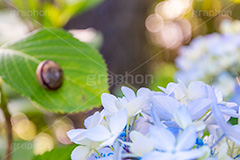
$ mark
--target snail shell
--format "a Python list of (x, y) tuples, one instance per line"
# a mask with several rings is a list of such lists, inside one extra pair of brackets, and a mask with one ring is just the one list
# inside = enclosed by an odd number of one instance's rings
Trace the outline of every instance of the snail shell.
[(37, 78), (41, 86), (47, 89), (51, 90), (55, 90), (59, 88), (62, 84), (63, 78), (63, 72), (61, 68), (56, 62), (49, 60), (43, 60), (38, 66), (36, 72)]

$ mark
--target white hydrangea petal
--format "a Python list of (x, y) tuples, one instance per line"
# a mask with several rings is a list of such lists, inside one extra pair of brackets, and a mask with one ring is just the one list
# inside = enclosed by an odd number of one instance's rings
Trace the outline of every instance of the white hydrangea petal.
[(137, 141), (137, 140), (143, 136), (144, 135), (139, 132), (134, 130), (130, 133), (130, 138), (133, 143)]
[(117, 98), (113, 95), (107, 93), (103, 93), (101, 96), (101, 101), (104, 108), (107, 112), (111, 113), (115, 114), (114, 113), (118, 112), (118, 110), (116, 106), (115, 105), (116, 100), (117, 102)]
[(203, 131), (206, 127), (207, 125), (201, 120), (197, 121), (194, 121), (193, 124), (196, 128), (198, 132), (201, 131)]
[(112, 146), (117, 138), (119, 136), (117, 135), (114, 136), (106, 140), (99, 145), (99, 147)]
[(88, 117), (84, 120), (84, 126), (87, 128), (91, 128), (95, 127), (100, 124), (101, 120), (102, 122), (103, 116), (102, 117), (101, 113), (99, 113), (98, 111), (96, 112), (92, 115)]
[(95, 148), (98, 147), (94, 145), (98, 142), (94, 142), (86, 138), (84, 138), (84, 139), (80, 141), (80, 145), (81, 145), (87, 146), (91, 148)]
[[(174, 158), (172, 154), (168, 152), (161, 152), (157, 151), (153, 151), (151, 152), (150, 152), (144, 155), (141, 159), (141, 160), (173, 160)], [(161, 159), (160, 158), (161, 156)]]
[(159, 150), (168, 151), (172, 151), (175, 146), (176, 140), (174, 135), (168, 130), (162, 127), (158, 127), (154, 126), (150, 128), (150, 137), (152, 138), (155, 148)]
[(89, 139), (96, 142), (100, 142), (105, 140), (111, 137), (111, 134), (107, 128), (101, 125), (97, 126), (93, 128), (91, 128), (85, 131), (87, 132), (84, 132), (84, 136)]
[(193, 100), (199, 98), (206, 98), (207, 96), (206, 84), (202, 83), (204, 82), (198, 81), (194, 81), (196, 82), (191, 82), (188, 86), (188, 93), (189, 99)]
[(187, 106), (191, 114), (193, 120), (197, 119), (201, 117), (208, 111), (211, 106), (212, 102), (212, 100), (205, 98), (198, 98), (198, 99), (191, 101)]
[(191, 149), (195, 144), (196, 142), (197, 135), (197, 131), (195, 127), (193, 126), (189, 126), (191, 127), (186, 128), (182, 133), (178, 139), (177, 145), (176, 146), (176, 150), (179, 151), (183, 151)]
[(151, 117), (154, 124), (154, 125), (158, 126), (162, 126), (162, 123), (160, 118), (155, 107), (151, 107), (150, 114), (151, 112)]
[(175, 97), (177, 100), (181, 100), (185, 97), (188, 96), (188, 91), (186, 87), (182, 81), (178, 79), (178, 84), (177, 82), (176, 89), (174, 91)]
[(204, 154), (198, 159), (201, 160), (205, 160), (210, 157), (211, 153), (211, 151), (209, 147), (205, 145), (206, 146), (203, 146), (199, 148), (202, 152)]
[(68, 130), (67, 135), (71, 141), (77, 144), (81, 144), (79, 143), (85, 138), (84, 133), (86, 130), (84, 129), (73, 129), (69, 131)]
[(96, 156), (97, 158), (97, 160), (113, 160), (114, 154), (113, 156), (113, 152), (109, 147), (105, 147), (100, 149), (99, 148), (98, 153), (103, 156), (100, 158), (98, 154), (96, 152), (91, 155), (87, 160), (96, 160)]
[(223, 100), (223, 96), (222, 92), (218, 89), (214, 89), (215, 94), (218, 102), (222, 102)]
[(235, 107), (239, 106), (238, 105), (237, 103), (232, 102), (228, 102), (222, 101), (223, 104), (230, 108)]
[(158, 113), (158, 114), (162, 120), (168, 120), (173, 118), (173, 115), (176, 110), (180, 105), (180, 103), (175, 99), (171, 97), (167, 96), (157, 95), (159, 96), (154, 96), (153, 99), (153, 106), (156, 110)]
[(192, 120), (189, 110), (188, 111), (187, 107), (183, 106), (179, 106), (181, 107), (178, 107), (174, 114), (174, 119), (179, 126), (184, 129), (189, 126), (192, 122)]
[(202, 156), (203, 154), (203, 152), (201, 150), (197, 149), (192, 149), (194, 150), (186, 151), (178, 152), (175, 154), (176, 160), (185, 160), (196, 159)]
[(90, 148), (88, 147), (83, 146), (79, 146), (77, 147), (72, 151), (71, 155), (71, 159), (74, 160), (86, 160), (90, 153)]
[(138, 89), (137, 93), (137, 97), (142, 96), (142, 97), (150, 95), (151, 91), (150, 89), (143, 87), (139, 89)]
[[(176, 89), (177, 85), (176, 83), (170, 82), (169, 84), (168, 82), (165, 93), (169, 95), (173, 93)], [(160, 87), (160, 89), (161, 89), (161, 88)]]
[(146, 98), (141, 97), (137, 97), (139, 98), (136, 98), (130, 102), (126, 105), (125, 106), (126, 110), (127, 108), (127, 113), (129, 117), (132, 116), (134, 116), (140, 112), (142, 107), (146, 104), (147, 101)]
[(135, 130), (136, 130), (145, 135), (148, 134), (149, 130), (149, 129), (152, 125), (149, 123), (148, 119), (145, 118), (140, 116), (136, 121), (135, 126)]
[(212, 100), (214, 104), (215, 103), (218, 103), (218, 101), (214, 90), (211, 86), (207, 85), (206, 88), (207, 88), (208, 98)]
[(111, 117), (109, 122), (109, 126), (111, 133), (111, 134), (115, 135), (116, 134), (120, 134), (123, 130), (125, 127), (126, 126), (128, 117), (127, 116), (127, 112), (126, 108), (121, 109), (118, 113), (117, 113)]
[(154, 146), (152, 140), (149, 138), (136, 131), (132, 131), (130, 135), (130, 137), (133, 142), (134, 143), (130, 146), (130, 150), (136, 155), (141, 157), (145, 154), (153, 150), (154, 148)]
[(127, 100), (127, 101), (131, 101), (136, 98), (135, 92), (131, 89), (125, 86), (121, 87), (121, 89), (123, 94)]

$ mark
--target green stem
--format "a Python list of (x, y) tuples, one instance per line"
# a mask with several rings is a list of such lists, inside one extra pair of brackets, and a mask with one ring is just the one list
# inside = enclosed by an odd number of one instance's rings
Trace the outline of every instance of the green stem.
[(114, 153), (114, 150), (112, 146), (110, 146), (111, 149)]
[(234, 141), (232, 146), (231, 153), (231, 158), (233, 156), (234, 148), (235, 148), (235, 144)]
[(11, 151), (12, 153), (11, 149), (13, 138), (12, 133), (11, 116), (11, 115), (8, 110), (7, 106), (7, 102), (5, 97), (2, 91), (1, 85), (0, 87), (0, 95), (1, 99), (0, 104), (0, 108), (2, 109), (5, 119), (6, 132), (7, 138), (7, 143), (6, 154), (4, 158), (2, 159), (5, 160), (10, 160), (11, 158)]
[(98, 150), (94, 149), (94, 150), (100, 158), (102, 157), (100, 153), (99, 154)]
[(131, 129), (131, 131), (135, 129), (135, 124), (138, 116), (137, 114), (134, 118)]

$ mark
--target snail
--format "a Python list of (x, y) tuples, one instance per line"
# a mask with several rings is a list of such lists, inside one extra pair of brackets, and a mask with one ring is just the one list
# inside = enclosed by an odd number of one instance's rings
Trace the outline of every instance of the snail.
[(63, 78), (63, 72), (61, 68), (56, 62), (49, 60), (43, 60), (38, 66), (36, 70), (36, 72), (37, 78), (41, 86), (47, 89), (51, 90), (55, 90), (59, 88), (62, 84)]

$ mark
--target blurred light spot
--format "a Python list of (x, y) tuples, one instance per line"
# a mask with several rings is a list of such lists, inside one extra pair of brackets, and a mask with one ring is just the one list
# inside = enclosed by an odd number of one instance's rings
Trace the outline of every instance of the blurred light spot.
[(192, 9), (192, 5), (193, 1), (191, 0), (167, 0), (157, 4), (155, 8), (155, 14), (150, 15), (146, 20), (146, 27), (150, 33), (149, 34), (151, 41), (157, 45), (167, 48), (174, 49), (185, 43), (189, 42), (192, 36), (192, 27), (191, 23), (187, 20), (180, 20), (189, 14), (190, 15)]
[(192, 2), (192, 0), (167, 0), (169, 1), (160, 2), (155, 8), (155, 12), (156, 14), (161, 16), (162, 17), (166, 20), (170, 20), (182, 17), (185, 13), (191, 6)]
[(12, 11), (4, 11), (4, 10), (0, 12), (0, 20), (1, 18), (0, 25), (0, 44), (11, 40), (15, 39), (24, 35), (28, 32), (28, 28), (27, 26), (18, 15), (16, 11), (16, 13)]
[(192, 34), (192, 27), (189, 21), (187, 20), (181, 20), (180, 22), (179, 20), (179, 24), (181, 28), (183, 35), (183, 44), (186, 43), (187, 43), (191, 40)]
[(93, 41), (94, 41), (94, 40), (97, 35), (97, 31), (95, 29), (91, 28), (86, 28), (88, 29), (79, 29), (69, 30), (70, 33), (77, 39), (83, 42), (89, 43)]
[(228, 20), (232, 21), (234, 19), (232, 17), (224, 15), (221, 15), (217, 16), (214, 20), (214, 26), (216, 29), (216, 30), (220, 31), (220, 25), (223, 21)]
[(66, 133), (70, 130), (75, 128), (73, 126), (73, 125), (71, 120), (67, 118), (65, 118), (61, 120), (58, 120), (55, 122), (53, 127), (56, 135), (57, 140), (61, 143), (64, 144), (70, 144), (72, 143), (68, 137)]
[(35, 137), (36, 133), (36, 128), (35, 124), (27, 119), (22, 119), (22, 120), (15, 122), (15, 124), (13, 126), (13, 130), (17, 135), (20, 138), (24, 140), (31, 140)]
[(40, 133), (34, 140), (34, 153), (35, 155), (42, 154), (48, 151), (51, 151), (54, 147), (54, 143), (53, 138), (49, 135), (45, 133)]
[(11, 122), (14, 126), (18, 121), (24, 120), (24, 119), (28, 120), (28, 117), (23, 113), (19, 112), (14, 114), (13, 114), (11, 118)]
[(79, 29), (69, 30), (70, 33), (77, 39), (83, 42), (87, 43), (95, 48), (100, 49), (102, 47), (104, 38), (102, 33), (101, 32), (96, 30), (93, 28), (88, 28), (86, 29)]
[(66, 133), (70, 130), (74, 128), (73, 127), (69, 125), (65, 124), (64, 125), (58, 126), (55, 131), (57, 140), (61, 143), (64, 144), (70, 144), (72, 143), (69, 139)]
[(29, 121), (28, 117), (24, 114), (20, 112), (18, 113), (13, 114), (11, 118), (11, 122), (13, 126), (13, 130), (16, 135), (20, 138), (24, 140), (32, 140), (36, 135), (36, 127), (34, 123), (30, 121)]
[(163, 26), (164, 22), (162, 18), (160, 17), (162, 16), (156, 16), (156, 14), (152, 14), (148, 16), (145, 23), (146, 27), (148, 30), (148, 31), (153, 32), (159, 32)]
[(168, 21), (163, 26), (162, 30), (159, 32), (155, 34), (151, 34), (150, 37), (151, 39), (154, 43), (163, 47), (173, 49), (181, 45), (184, 39), (183, 33), (180, 26), (175, 23)]
[[(32, 103), (29, 99), (23, 98), (17, 98), (12, 100), (8, 103), (10, 113), (16, 113), (23, 112), (21, 113), (30, 112), (39, 112), (40, 110), (39, 108), (35, 107), (34, 108)], [(11, 92), (10, 90), (9, 92)]]

